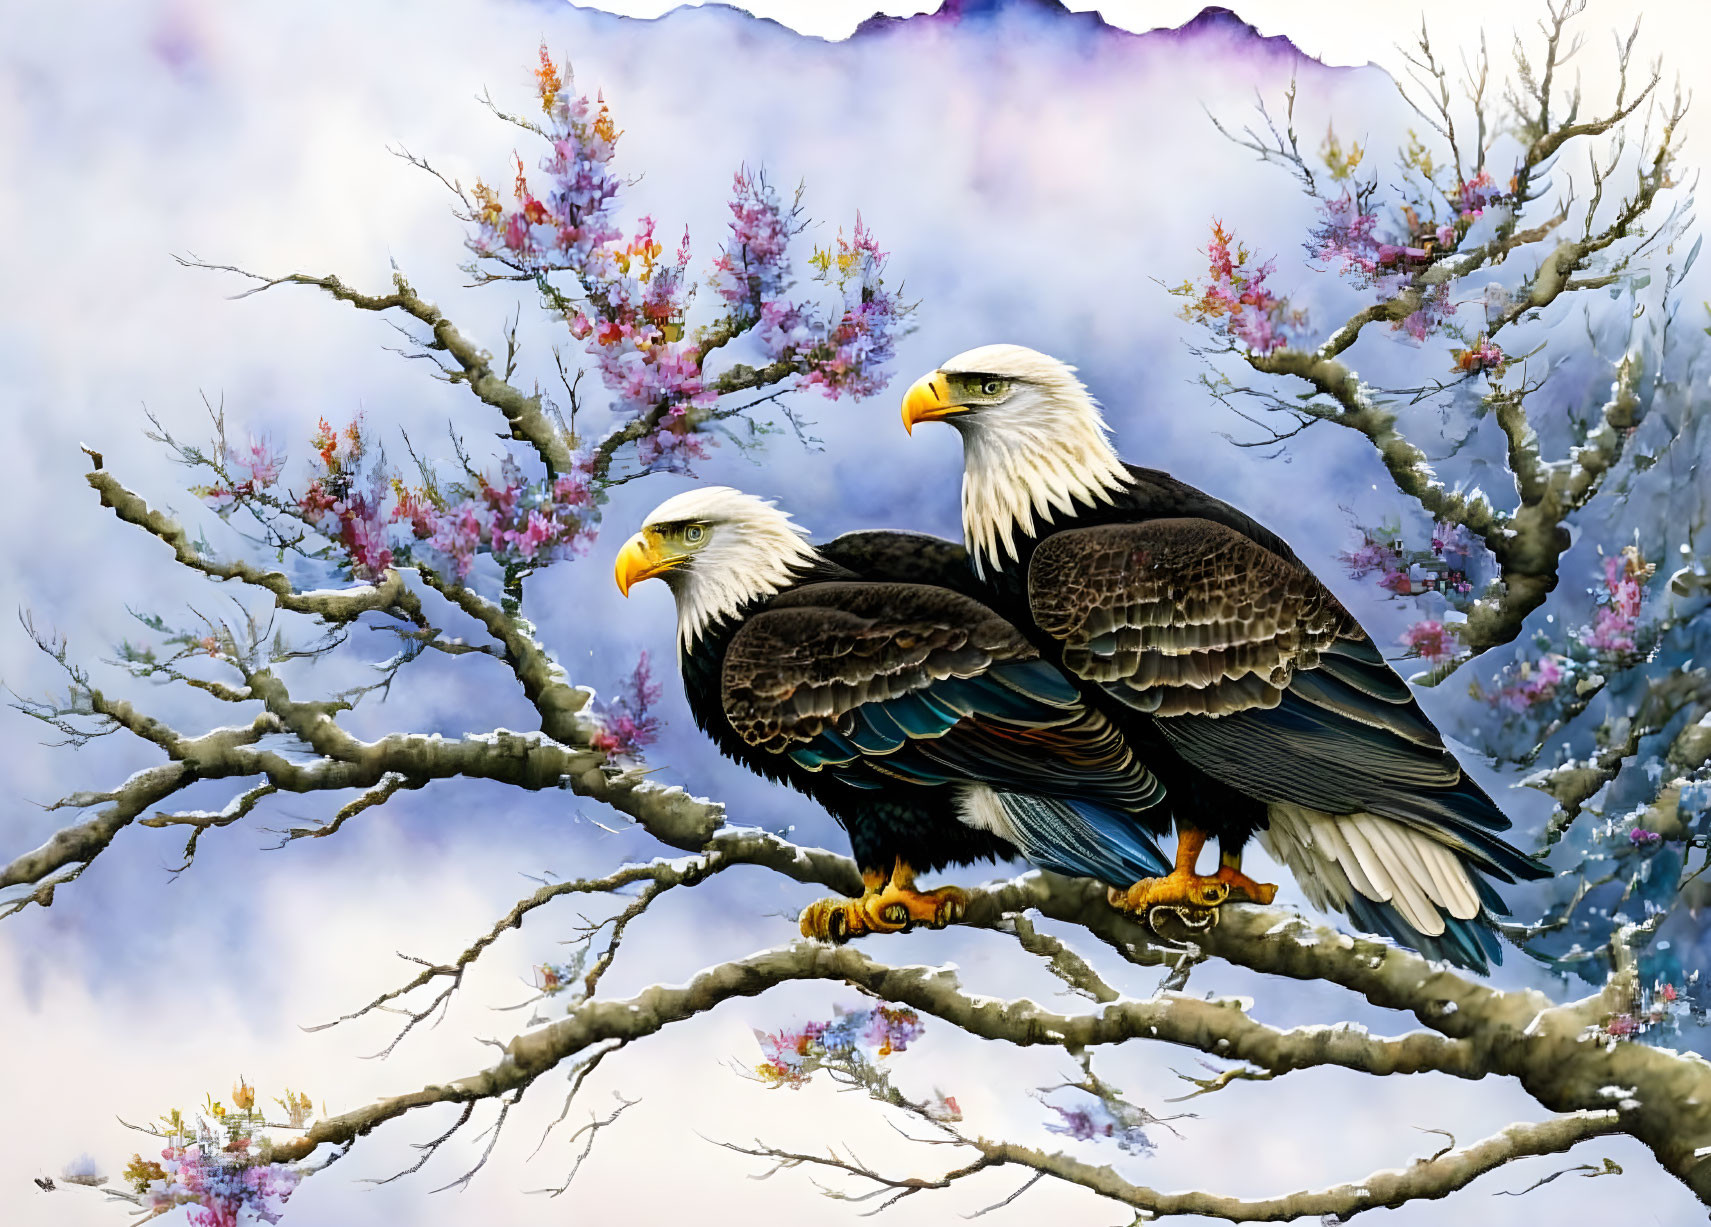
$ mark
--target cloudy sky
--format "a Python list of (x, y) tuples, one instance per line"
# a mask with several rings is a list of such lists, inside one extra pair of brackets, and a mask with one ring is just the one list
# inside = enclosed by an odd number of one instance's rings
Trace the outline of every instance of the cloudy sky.
[[(552, 333), (526, 298), (461, 286), (461, 233), (442, 188), (386, 151), (407, 146), (455, 178), (503, 180), (516, 136), (475, 100), (525, 108), (537, 44), (571, 56), (582, 88), (603, 90), (624, 130), (623, 168), (641, 175), (626, 208), (715, 251), (731, 171), (758, 162), (783, 183), (801, 179), (821, 243), (863, 213), (922, 312), (887, 393), (859, 405), (798, 398), (824, 448), (806, 451), (781, 436), (757, 459), (724, 448), (699, 475), (778, 498), (819, 535), (879, 524), (955, 533), (958, 447), (953, 431), (900, 432), (894, 393), (949, 354), (995, 339), (1019, 340), (1073, 360), (1110, 410), (1123, 452), (1228, 496), (1282, 532), (1334, 583), (1349, 514), (1390, 510), (1376, 462), (1357, 438), (1319, 437), (1285, 464), (1228, 446), (1229, 419), (1196, 390), (1190, 334), (1161, 285), (1194, 276), (1213, 216), (1279, 259), (1284, 287), (1334, 306), (1297, 257), (1312, 212), (1286, 179), (1217, 137), (1205, 112), (1238, 119), (1297, 77), (1303, 130), (1316, 142), (1326, 123), (1385, 148), (1413, 122), (1380, 66), (1418, 16), (1395, 6), (1258, 2), (1240, 9), (1267, 39), (1221, 24), (1191, 36), (1123, 33), (1182, 24), (1196, 5), (1136, 0), (1070, 19), (1014, 11), (991, 22), (913, 22), (841, 42), (872, 5), (773, 1), (754, 10), (696, 9), (642, 22), (549, 2), (305, 4), (237, 9), (202, 0), (36, 6), (12, 15), (0, 65), (0, 207), (14, 237), (0, 256), (0, 413), (18, 437), (0, 493), (7, 595), (91, 662), (136, 629), (125, 610), (229, 616), (239, 595), (176, 575), (162, 546), (121, 530), (82, 482), (87, 442), (129, 486), (205, 525), (216, 546), (240, 545), (182, 491), (186, 480), (143, 435), (145, 408), (191, 439), (204, 429), (203, 397), (303, 454), (318, 416), (440, 438), (447, 420), (494, 462), (493, 421), (387, 348), (399, 340), (384, 323), (299, 290), (231, 302), (236, 282), (173, 264), (175, 252), (268, 272), (336, 272), (355, 286), (384, 288), (392, 261), (460, 324), (492, 345), (520, 301), (525, 378), (549, 377)], [(390, 1038), (381, 1022), (304, 1033), (409, 976), (395, 951), (441, 959), (459, 950), (546, 871), (574, 874), (657, 853), (638, 833), (605, 831), (598, 809), (453, 783), (406, 795), (331, 838), (269, 852), (263, 827), (329, 816), (331, 798), (292, 798), (206, 840), (193, 868), (176, 878), (173, 834), (133, 828), (55, 903), (0, 924), (0, 1033), (8, 1042), (0, 1136), (0, 1204), (14, 1224), (112, 1223), (122, 1211), (77, 1193), (39, 1197), (26, 1181), (86, 1151), (112, 1172), (139, 1143), (117, 1124), (222, 1095), (240, 1074), (269, 1094), (302, 1087), (333, 1111), (481, 1067), (491, 1054), (472, 1037), (512, 1035), (530, 966), (556, 957), (573, 915), (544, 913), (486, 957), (444, 1022), (383, 1061), (361, 1061)], [(702, 1139), (850, 1142), (867, 1158), (928, 1172), (938, 1160), (901, 1146), (872, 1107), (826, 1091), (764, 1093), (727, 1067), (756, 1059), (751, 1030), (825, 1015), (850, 995), (815, 985), (733, 1005), (625, 1053), (586, 1088), (591, 1106), (614, 1092), (643, 1098), (559, 1202), (526, 1195), (563, 1177), (563, 1142), (527, 1156), (557, 1105), (549, 1082), (530, 1095), (473, 1189), (429, 1196), (477, 1153), (452, 1146), (421, 1176), (373, 1188), (447, 1122), (428, 1115), (390, 1126), (296, 1194), (288, 1221), (305, 1223), (614, 1221), (853, 1221), (794, 1172), (754, 1184), (754, 1167)], [(1124, 1173), (1143, 1183), (1256, 1195), (1341, 1181), (1422, 1153), (1415, 1124), (1474, 1138), (1536, 1109), (1511, 1086), (1425, 1078), (1376, 1082), (1325, 1070), (1219, 1095)], [(647, 584), (625, 605), (610, 586), (610, 560), (631, 523), (685, 482), (659, 477), (621, 490), (593, 555), (535, 579), (528, 612), (576, 679), (606, 690), (644, 648), (669, 661), (673, 620), (665, 588)], [(605, 989), (616, 995), (787, 939), (806, 894), (751, 875), (667, 901), (637, 931)], [(1636, 1145), (1585, 1147), (1628, 1168), (1622, 1180), (1561, 1180), (1520, 1201), (1489, 1196), (1552, 1171), (1539, 1162), (1486, 1178), (1456, 1204), (1461, 1221), (1685, 1222), (1692, 1202)], [(904, 1084), (952, 1092), (984, 1132), (1043, 1143), (1043, 1112), (1025, 1091), (1068, 1073), (1063, 1060), (933, 1033), (896, 1063)], [(37, 845), (67, 817), (38, 807), (67, 791), (111, 785), (156, 757), (114, 737), (77, 752), (40, 745), (41, 727), (3, 711), (2, 856)], [(530, 727), (522, 703), (478, 659), (423, 663), (357, 731)], [(728, 801), (734, 817), (842, 848), (842, 833), (796, 798), (758, 786), (701, 742), (669, 685), (667, 738), (649, 758), (667, 778)], [(896, 938), (888, 958), (958, 962), (973, 989), (1051, 995), (1054, 985), (993, 941), (951, 933)], [(1355, 1010), (1340, 993), (1208, 970), (1197, 990), (1254, 992), (1262, 1018), (1287, 1023), (1357, 1018), (1393, 1032), (1406, 1021)], [(1193, 1058), (1128, 1046), (1101, 1070), (1155, 1110)], [(1431, 12), (1440, 46), (1467, 46), (1483, 21), (1498, 49), (1535, 8), (1455, 2)], [(1120, 1222), (1091, 1196), (1043, 1186), (993, 1221)], [(0, 635), (0, 679), (26, 695), (58, 686), (54, 667), (16, 629)], [(891, 1212), (896, 1223), (934, 1223), (1000, 1199), (1019, 1181), (998, 1178)], [(1647, 51), (1703, 44), (1704, 21), (1688, 3), (1647, 4)], [(189, 729), (218, 714), (97, 667), (97, 679)], [(1606, 29), (1627, 24), (1636, 5), (1598, 4), (1586, 20), (1588, 97), (1606, 83)], [(1394, 639), (1404, 615), (1345, 582), (1342, 590), (1379, 637)], [(1503, 793), (1522, 825), (1541, 817), (1537, 795)], [(1437, 1207), (1411, 1207), (1372, 1222), (1441, 1223)]]

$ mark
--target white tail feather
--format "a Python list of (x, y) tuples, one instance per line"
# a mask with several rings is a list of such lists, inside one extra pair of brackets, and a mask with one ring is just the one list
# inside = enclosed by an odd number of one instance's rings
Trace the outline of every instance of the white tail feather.
[(1294, 805), (1276, 804), (1269, 808), (1270, 828), (1259, 835), (1267, 852), (1291, 871), (1314, 906), (1344, 911), (1355, 895), (1391, 905), (1419, 933), (1437, 937), (1445, 931), (1445, 915), (1470, 920), (1481, 913), (1478, 895), (1467, 869), (1452, 848), (1428, 832), (1387, 817), (1362, 812), (1338, 816)]

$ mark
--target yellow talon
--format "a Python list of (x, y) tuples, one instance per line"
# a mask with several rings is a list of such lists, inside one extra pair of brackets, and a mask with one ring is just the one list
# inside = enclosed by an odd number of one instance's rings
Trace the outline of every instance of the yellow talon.
[(1165, 878), (1142, 879), (1125, 890), (1113, 888), (1107, 893), (1112, 905), (1126, 912), (1141, 913), (1156, 907), (1212, 909), (1220, 905), (1230, 896), (1231, 888), (1225, 882), (1188, 873), (1174, 872)]
[(1147, 916), (1155, 909), (1163, 908), (1181, 915), (1184, 910), (1214, 910), (1232, 896), (1233, 887), (1241, 887), (1244, 898), (1251, 892), (1275, 891), (1275, 887), (1262, 887), (1226, 863), (1215, 876), (1201, 876), (1195, 870), (1195, 864), (1207, 838), (1205, 832), (1184, 825), (1179, 829), (1175, 868), (1167, 877), (1141, 879), (1126, 889), (1110, 888), (1107, 896), (1112, 906), (1128, 913)]
[(1274, 900), (1278, 889), (1277, 885), (1257, 882), (1240, 871), (1239, 858), (1226, 855), (1215, 878), (1229, 886), (1229, 902), (1251, 902), (1269, 906)]
[(803, 936), (836, 944), (867, 933), (906, 931), (917, 924), (939, 929), (962, 918), (969, 900), (965, 892), (953, 886), (923, 892), (914, 889), (912, 869), (899, 859), (888, 879), (879, 872), (864, 871), (864, 893), (856, 899), (830, 898), (817, 901), (802, 911), (799, 923)]

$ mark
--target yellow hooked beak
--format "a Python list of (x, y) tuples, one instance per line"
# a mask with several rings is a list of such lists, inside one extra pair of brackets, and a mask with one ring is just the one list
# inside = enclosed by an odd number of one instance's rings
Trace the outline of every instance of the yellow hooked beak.
[(639, 532), (628, 540), (618, 554), (614, 569), (616, 585), (626, 598), (633, 585), (677, 566), (679, 560), (664, 554), (658, 547), (657, 543), (644, 532)]
[(941, 420), (957, 414), (968, 412), (968, 406), (951, 403), (948, 382), (941, 372), (935, 371), (916, 381), (905, 394), (902, 404), (902, 420), (907, 431), (912, 435), (913, 426), (920, 422)]

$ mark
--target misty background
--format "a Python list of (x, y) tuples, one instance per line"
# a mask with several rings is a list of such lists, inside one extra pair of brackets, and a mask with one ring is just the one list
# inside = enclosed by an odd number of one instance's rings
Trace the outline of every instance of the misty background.
[[(87, 443), (123, 482), (235, 553), (243, 542), (185, 492), (188, 476), (143, 435), (145, 406), (185, 440), (206, 435), (205, 395), (242, 428), (283, 441), (299, 477), (317, 419), (363, 418), (392, 454), (400, 427), (448, 461), (447, 422), (491, 468), (504, 453), (493, 412), (386, 348), (403, 342), (384, 320), (294, 286), (235, 302), (239, 280), (175, 265), (174, 252), (268, 273), (334, 273), (360, 290), (384, 291), (393, 263), (468, 333), (496, 351), (520, 303), (521, 383), (554, 381), (549, 346), (570, 343), (526, 292), (464, 288), (462, 231), (443, 186), (386, 151), (404, 146), (455, 179), (509, 186), (513, 148), (532, 170), (540, 150), (475, 100), (526, 112), (542, 40), (614, 108), (630, 220), (651, 213), (668, 244), (688, 226), (699, 269), (718, 252), (732, 171), (759, 164), (782, 186), (804, 181), (808, 230), (796, 264), (863, 215), (919, 312), (884, 393), (859, 404), (793, 396), (819, 443), (806, 448), (785, 428), (759, 454), (721, 447), (696, 476), (776, 498), (820, 537), (867, 526), (913, 527), (956, 537), (960, 446), (953, 430), (901, 431), (896, 401), (912, 379), (965, 347), (1007, 339), (1072, 361), (1108, 411), (1122, 453), (1227, 497), (1284, 535), (1386, 646), (1416, 614), (1337, 568), (1353, 527), (1405, 509), (1363, 437), (1321, 428), (1277, 461), (1222, 439), (1240, 424), (1196, 386), (1195, 334), (1163, 287), (1199, 275), (1213, 217), (1279, 262), (1274, 286), (1332, 316), (1353, 294), (1302, 262), (1313, 210), (1286, 176), (1218, 137), (1206, 112), (1241, 123), (1296, 78), (1303, 146), (1315, 149), (1328, 120), (1387, 160), (1414, 118), (1381, 68), (1320, 64), (1394, 60), (1386, 32), (1341, 3), (1306, 17), (1277, 2), (1177, 32), (1127, 33), (1189, 20), (1193, 5), (1136, 3), (1078, 15), (1020, 2), (987, 16), (889, 24), (837, 42), (715, 6), (642, 21), (560, 4), (433, 2), (233, 10), (197, 0), (20, 10), (0, 59), (0, 207), (12, 239), (0, 257), (0, 418), (15, 432), (0, 486), (6, 602), (65, 636), (98, 685), (194, 732), (231, 713), (94, 664), (140, 628), (125, 613), (263, 609), (256, 593), (196, 581), (160, 543), (114, 520), (84, 483)], [(478, 963), (441, 1026), (370, 1062), (396, 1030), (385, 1014), (313, 1035), (304, 1031), (410, 978), (395, 952), (448, 959), (534, 885), (523, 874), (577, 876), (663, 851), (593, 803), (455, 781), (400, 795), (331, 837), (269, 851), (265, 828), (331, 817), (334, 798), (273, 796), (246, 822), (207, 834), (191, 869), (174, 878), (182, 836), (133, 826), (48, 908), (0, 923), (0, 1035), (7, 1040), (0, 1133), (0, 1218), (26, 1224), (115, 1223), (126, 1211), (80, 1189), (43, 1197), (27, 1182), (86, 1152), (111, 1176), (148, 1141), (118, 1125), (225, 1095), (241, 1074), (267, 1098), (301, 1088), (331, 1111), (477, 1070), (523, 1022), (532, 965), (559, 960), (574, 906), (538, 913)], [(827, 1086), (768, 1093), (731, 1069), (759, 1059), (751, 1028), (788, 1026), (856, 1002), (850, 990), (805, 984), (725, 1006), (614, 1057), (583, 1090), (587, 1108), (642, 1095), (557, 1201), (525, 1192), (558, 1184), (572, 1158), (561, 1136), (527, 1158), (559, 1104), (553, 1078), (537, 1083), (469, 1191), (429, 1196), (480, 1154), (461, 1138), (417, 1176), (375, 1188), (453, 1118), (436, 1110), (387, 1126), (292, 1196), (292, 1223), (503, 1222), (852, 1221), (857, 1207), (822, 1199), (800, 1171), (753, 1183), (762, 1166), (698, 1137), (814, 1148), (844, 1141), (885, 1170), (936, 1175), (945, 1157), (897, 1138), (877, 1106)], [(1071, 1073), (1063, 1056), (972, 1041), (928, 1020), (926, 1038), (891, 1061), (903, 1085), (954, 1094), (980, 1133), (1073, 1150), (1147, 1185), (1258, 1195), (1339, 1183), (1437, 1148), (1409, 1126), (1449, 1129), (1464, 1142), (1541, 1111), (1510, 1084), (1316, 1070), (1194, 1101), (1146, 1159), (1045, 1133), (1050, 1113), (1026, 1093)], [(608, 693), (646, 649), (666, 681), (666, 735), (647, 757), (663, 778), (727, 803), (731, 817), (845, 851), (844, 833), (808, 803), (726, 764), (692, 727), (673, 673), (674, 614), (664, 585), (643, 585), (624, 603), (611, 583), (611, 557), (645, 512), (689, 480), (654, 476), (616, 490), (591, 556), (536, 575), (524, 609), (574, 680)], [(1458, 1199), (1459, 1222), (1687, 1222), (1700, 1210), (1635, 1142), (1621, 1138), (1501, 1169)], [(789, 939), (811, 891), (737, 870), (651, 908), (605, 982), (612, 997)], [(159, 755), (121, 734), (76, 751), (42, 746), (42, 725), (1, 711), (0, 855), (30, 849), (77, 815), (38, 807), (68, 792), (111, 787)], [(533, 728), (532, 714), (497, 661), (426, 658), (347, 722), (358, 733)], [(1000, 939), (951, 930), (868, 943), (892, 962), (957, 962), (970, 990), (1048, 999), (1061, 987)], [(1256, 996), (1256, 1017), (1282, 1024), (1354, 1020), (1391, 1033), (1412, 1025), (1329, 986), (1274, 982), (1216, 965), (1195, 971), (1192, 990)], [(1162, 1116), (1195, 1055), (1131, 1044), (1098, 1057), (1101, 1075)], [(1118, 1223), (1126, 1216), (1087, 1193), (1045, 1182), (992, 1220)], [(897, 1224), (934, 1224), (1002, 1199), (1023, 1179), (1000, 1171), (955, 1192), (915, 1197), (887, 1214)], [(1533, 6), (1459, 5), (1434, 11), (1434, 36), (1465, 47), (1484, 21), (1499, 55)], [(18, 627), (0, 634), (0, 680), (26, 696), (61, 688), (59, 672)], [(393, 650), (390, 637), (359, 630), (347, 651), (296, 681), (298, 694), (329, 693)], [(1628, 1169), (1621, 1179), (1555, 1181), (1520, 1200), (1489, 1195), (1606, 1154)], [(1588, 100), (1629, 5), (1584, 17)], [(840, 39), (868, 6), (755, 6)], [(1549, 801), (1483, 773), (1526, 840)], [(1651, 45), (1691, 47), (1686, 4), (1647, 7)], [(1372, 1212), (1373, 1223), (1438, 1224), (1439, 1207)], [(1151, 993), (1157, 972), (1106, 969), (1132, 995)], [(1552, 983), (1511, 956), (1497, 983)], [(206, 786), (179, 805), (218, 808), (237, 790)]]

